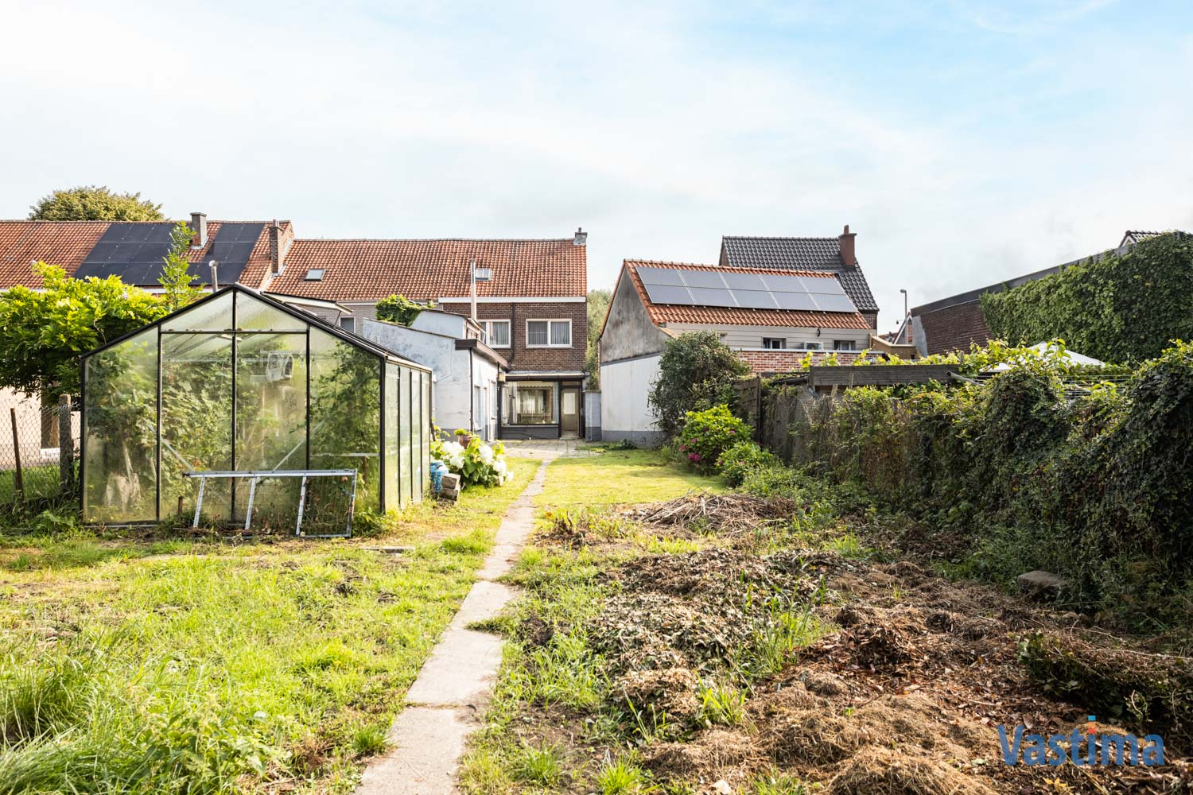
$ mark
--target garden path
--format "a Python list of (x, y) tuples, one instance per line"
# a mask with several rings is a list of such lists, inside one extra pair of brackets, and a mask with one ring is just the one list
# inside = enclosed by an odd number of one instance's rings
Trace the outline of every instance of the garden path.
[(533, 528), (534, 510), (533, 498), (543, 491), (547, 464), (562, 452), (543, 452), (543, 461), (532, 481), (507, 511), (496, 534), (495, 543), (475, 583), (406, 695), (406, 706), (396, 718), (389, 732), (390, 751), (368, 764), (356, 795), (451, 795), (457, 791), (454, 781), (468, 736), (480, 726), (480, 714), (502, 661), (502, 639), (496, 635), (468, 628), (476, 622), (492, 618), (513, 596), (512, 589), (495, 581), (510, 570)]

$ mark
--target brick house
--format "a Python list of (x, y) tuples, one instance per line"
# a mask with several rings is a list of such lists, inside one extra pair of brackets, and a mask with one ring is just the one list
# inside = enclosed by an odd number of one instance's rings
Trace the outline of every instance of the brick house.
[[(375, 319), (377, 302), (397, 293), (418, 302), (433, 303), (441, 310), (475, 318), (481, 326), (485, 343), (508, 363), (497, 393), (497, 438), (506, 439), (578, 437), (584, 434), (583, 397), (584, 363), (587, 335), (587, 288), (586, 233), (579, 231), (571, 238), (527, 240), (294, 240), (286, 251), (280, 272), (271, 280), (265, 291), (294, 301), (313, 300), (336, 306), (339, 325), (353, 331), (366, 319)], [(472, 293), (474, 268), (478, 276)]]
[[(584, 434), (582, 387), (587, 336), (587, 289), (586, 232), (554, 240), (327, 240), (298, 238), (290, 221), (250, 222), (208, 220), (204, 213), (193, 213), (189, 220), (195, 238), (188, 256), (196, 282), (209, 285), (214, 275), (220, 285), (237, 282), (316, 315), (351, 332), (364, 320), (375, 318), (375, 303), (397, 293), (460, 315), (475, 315), (490, 347), (508, 362), (498, 391), (498, 438), (554, 438)], [(155, 292), (175, 222), (49, 222), (0, 220), (0, 291), (19, 284), (34, 288), (41, 286), (29, 263), (39, 260), (57, 264), (76, 277), (116, 275), (129, 284)], [(475, 303), (470, 288), (474, 267), (489, 278), (476, 282)]]

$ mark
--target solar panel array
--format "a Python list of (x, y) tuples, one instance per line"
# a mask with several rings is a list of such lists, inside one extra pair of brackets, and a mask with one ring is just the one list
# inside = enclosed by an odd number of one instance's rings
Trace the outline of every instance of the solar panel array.
[(658, 304), (759, 309), (840, 312), (857, 312), (856, 308), (835, 277), (816, 277), (745, 273), (725, 271), (677, 269), (639, 266), (637, 272), (652, 302)]
[[(163, 261), (170, 251), (173, 223), (112, 223), (74, 274), (77, 278), (119, 276), (125, 283), (133, 285), (155, 285), (162, 272)], [(218, 274), (221, 285), (232, 282), (239, 278), (264, 227), (262, 223), (221, 223), (211, 243), (210, 251), (202, 263), (191, 263), (189, 272), (202, 283), (210, 282), (209, 260), (214, 259), (219, 262)]]

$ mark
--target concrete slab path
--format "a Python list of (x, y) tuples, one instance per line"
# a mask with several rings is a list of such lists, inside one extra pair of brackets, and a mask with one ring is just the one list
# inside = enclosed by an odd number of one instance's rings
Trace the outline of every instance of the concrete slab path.
[(356, 795), (452, 795), (457, 792), (456, 775), (468, 735), (480, 726), (480, 712), (489, 694), (502, 659), (502, 639), (495, 635), (468, 629), (468, 625), (494, 617), (515, 595), (511, 588), (493, 581), (508, 572), (533, 529), (533, 497), (542, 492), (547, 466), (553, 456), (543, 461), (530, 484), (506, 512), (495, 539), (495, 545), (461, 607), (437, 643), (406, 696), (406, 705), (389, 730), (390, 751), (368, 764)]

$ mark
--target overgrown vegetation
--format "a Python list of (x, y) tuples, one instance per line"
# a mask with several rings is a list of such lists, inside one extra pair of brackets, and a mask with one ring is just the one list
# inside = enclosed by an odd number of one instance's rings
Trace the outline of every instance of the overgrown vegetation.
[(587, 323), (588, 334), (585, 361), (585, 371), (588, 376), (590, 388), (599, 389), (600, 364), (599, 360), (598, 341), (612, 296), (612, 291), (607, 289), (595, 289), (588, 292), (586, 301)]
[(880, 504), (912, 513), (949, 540), (940, 551), (965, 571), (1005, 582), (1025, 571), (1040, 568), (1061, 573), (1073, 580), (1078, 605), (1105, 609), (1154, 626), (1188, 615), (1184, 594), (1193, 575), (1193, 516), (1188, 509), (1193, 477), (1193, 347), (1182, 342), (1141, 367), (1124, 386), (1094, 385), (1077, 394), (1066, 393), (1062, 374), (1048, 357), (1028, 357), (981, 385), (849, 389), (835, 401), (808, 403), (803, 420), (793, 426), (795, 465), (815, 467), (838, 482), (859, 484)]
[(1158, 356), (1175, 339), (1193, 340), (1193, 238), (1179, 233), (1170, 233), (1142, 241), (1122, 254), (1111, 254), (1066, 268), (1059, 273), (998, 293), (982, 295), (981, 302), (987, 324), (994, 337), (1029, 344), (1060, 337), (1082, 353), (1110, 362), (1136, 362)]
[(56, 190), (39, 200), (37, 204), (31, 207), (29, 220), (52, 221), (78, 221), (97, 220), (134, 222), (139, 221), (164, 221), (160, 205), (140, 198), (140, 193), (114, 193), (105, 186), (81, 186), (70, 189)]
[(383, 299), (376, 304), (376, 318), (382, 321), (406, 326), (410, 326), (424, 309), (433, 308), (434, 304), (424, 305), (398, 294)]
[(681, 426), (685, 414), (731, 403), (734, 397), (733, 382), (749, 374), (749, 367), (711, 331), (692, 332), (668, 341), (660, 360), (659, 373), (649, 395), (649, 403), (656, 415), (659, 428), (669, 437), (674, 436)]

